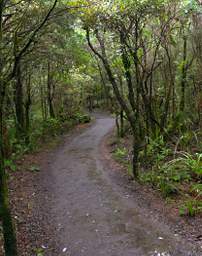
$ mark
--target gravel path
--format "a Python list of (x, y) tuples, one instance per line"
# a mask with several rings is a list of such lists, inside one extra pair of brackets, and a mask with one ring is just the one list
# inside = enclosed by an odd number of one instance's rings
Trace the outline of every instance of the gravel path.
[(49, 256), (115, 256), (198, 256), (188, 244), (184, 244), (177, 235), (173, 234), (165, 224), (155, 221), (149, 213), (145, 214), (124, 188), (120, 188), (111, 177), (110, 172), (103, 163), (100, 152), (100, 144), (105, 135), (114, 127), (114, 119), (104, 115), (96, 114), (96, 120), (93, 125), (86, 129), (83, 133), (75, 135), (70, 139), (64, 139), (64, 143), (52, 153), (48, 160), (44, 161), (40, 178), (43, 184), (43, 188), (44, 198), (41, 202), (41, 208), (37, 210), (46, 223), (49, 232), (48, 237), (52, 231), (52, 237), (48, 238), (49, 244), (44, 246), (48, 246), (54, 249), (46, 254)]

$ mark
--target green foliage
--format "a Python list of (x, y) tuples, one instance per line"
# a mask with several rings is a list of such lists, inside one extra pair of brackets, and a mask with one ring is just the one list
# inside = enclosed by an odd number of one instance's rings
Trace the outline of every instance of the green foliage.
[(75, 113), (75, 115), (71, 118), (73, 119), (77, 122), (82, 124), (89, 123), (91, 121), (91, 117), (87, 114), (79, 112)]
[(170, 121), (167, 128), (167, 132), (171, 134), (176, 133), (183, 134), (183, 136), (185, 132), (189, 132), (191, 131), (186, 128), (193, 126), (193, 122), (188, 114), (184, 112), (178, 112), (175, 117), (174, 120), (170, 120)]
[[(164, 175), (169, 177), (169, 180), (171, 180), (175, 182), (190, 181), (191, 179), (191, 175), (189, 171), (189, 169), (184, 166), (179, 162), (174, 161), (170, 161), (165, 163), (160, 167), (160, 172)], [(175, 162), (175, 164), (171, 164), (174, 162)]]
[(147, 147), (147, 152), (148, 156), (150, 156), (157, 152), (163, 148), (164, 148), (165, 142), (163, 136), (159, 136), (159, 137), (154, 138), (156, 139), (149, 138), (149, 141)]
[[(181, 153), (182, 157), (165, 162), (161, 162), (161, 165), (154, 165), (152, 171), (145, 172), (140, 175), (140, 179), (143, 183), (147, 183), (158, 189), (164, 197), (174, 196), (178, 194), (188, 197), (183, 205), (179, 208), (180, 215), (184, 215), (193, 216), (201, 212), (202, 212), (202, 203), (201, 199), (202, 193), (202, 184), (200, 183), (201, 177), (202, 158), (201, 154), (196, 154), (192, 155), (186, 152)], [(188, 184), (193, 184), (189, 190), (190, 185)]]
[(40, 142), (41, 140), (45, 140), (52, 136), (54, 137), (68, 131), (71, 128), (77, 124), (82, 123), (82, 124), (87, 123), (91, 121), (91, 117), (87, 114), (80, 112), (76, 112), (69, 117), (65, 115), (65, 116), (60, 115), (60, 117), (58, 118), (48, 118), (48, 119), (44, 121), (40, 120), (37, 120), (32, 128), (30, 135), (30, 141), (29, 148), (31, 149), (35, 149)]
[(194, 184), (191, 189), (191, 193), (192, 192), (196, 193), (196, 198), (198, 198), (202, 196), (202, 184), (201, 183), (199, 184)]
[(36, 256), (44, 256), (44, 250), (42, 248), (38, 248), (34, 250), (36, 251), (35, 252)]
[(121, 146), (117, 147), (113, 153), (113, 155), (114, 159), (121, 163), (122, 164), (123, 164), (127, 171), (129, 176), (132, 177), (133, 177), (133, 171), (130, 159), (129, 158), (129, 153), (127, 149), (124, 147)]
[(186, 4), (185, 6), (185, 10), (186, 14), (187, 12), (191, 12), (196, 11), (201, 12), (202, 10), (201, 3), (200, 5), (199, 1), (195, 0), (187, 0), (183, 2)]
[(158, 135), (155, 139), (149, 138), (148, 143), (146, 149), (142, 150), (140, 153), (140, 160), (144, 162), (145, 155), (147, 158), (147, 163), (149, 160), (151, 164), (158, 167), (165, 159), (171, 155), (172, 155), (172, 150), (168, 147), (167, 146), (163, 136), (161, 134), (159, 137)]
[(183, 206), (181, 206), (179, 210), (181, 216), (182, 215), (187, 215), (191, 217), (192, 217), (201, 212), (202, 212), (202, 201), (196, 200), (194, 199), (193, 201), (192, 199), (187, 201), (186, 201)]
[(5, 167), (6, 168), (8, 168), (12, 171), (16, 171), (16, 165), (12, 159), (7, 159), (4, 161)]
[(43, 122), (43, 133), (46, 133), (53, 136), (56, 135), (57, 135), (57, 131), (59, 131), (62, 127), (62, 125), (58, 119), (52, 118), (51, 118), (47, 119), (47, 120)]
[[(5, 167), (12, 171), (16, 171), (16, 166), (15, 161), (21, 157), (26, 153), (36, 150), (40, 147), (42, 141), (46, 141), (50, 139), (51, 136), (55, 137), (61, 134), (61, 133), (66, 132), (71, 128), (77, 124), (82, 124), (87, 123), (91, 121), (91, 117), (87, 114), (81, 112), (77, 112), (70, 118), (64, 117), (67, 119), (65, 120), (62, 118), (58, 119), (54, 118), (49, 118), (44, 121), (40, 119), (36, 119), (32, 126), (30, 130), (30, 136), (29, 144), (25, 143), (25, 141), (20, 141), (16, 139), (13, 133), (14, 129), (11, 127), (9, 135), (10, 136), (9, 140), (11, 145), (12, 150), (11, 154), (9, 158), (5, 160)], [(28, 169), (33, 172), (39, 172), (40, 170), (38, 166), (32, 166)]]
[(160, 190), (162, 194), (165, 198), (170, 196), (175, 195), (178, 193), (178, 190), (174, 183), (171, 183), (164, 179), (162, 179), (158, 185)]
[[(200, 179), (202, 171), (202, 155), (197, 153), (193, 155), (185, 152), (181, 153), (182, 157), (179, 157), (175, 159), (170, 160), (168, 159), (173, 158), (173, 153), (172, 151), (165, 142), (163, 136), (160, 136), (155, 139), (149, 139), (149, 143), (147, 146), (146, 151), (147, 163), (149, 160), (151, 171), (148, 171), (141, 174), (140, 180), (145, 183), (145, 182), (150, 184), (161, 191), (164, 197), (176, 194), (180, 191), (180, 184), (187, 183), (194, 181), (194, 179)], [(141, 160), (142, 162), (145, 156), (145, 150), (140, 153)]]
[(190, 169), (193, 173), (201, 177), (202, 177), (202, 154), (196, 153), (194, 156), (190, 154), (186, 153), (182, 154), (184, 155), (184, 161), (185, 163)]
[(168, 197), (174, 195), (176, 195), (178, 192), (176, 181), (173, 180), (173, 178), (172, 174), (168, 173), (164, 173), (159, 171), (152, 171), (140, 175), (140, 181), (144, 183), (148, 183), (152, 185), (153, 187), (158, 189), (162, 193), (163, 197)]
[(22, 156), (23, 155), (29, 152), (31, 148), (30, 145), (25, 144), (25, 142), (23, 141), (15, 141), (14, 145), (13, 143), (12, 152), (12, 159), (15, 159)]
[(118, 147), (118, 149), (117, 147), (113, 154), (114, 158), (119, 161), (123, 163), (127, 163), (128, 152), (126, 148), (122, 147), (123, 148)]
[(28, 169), (32, 172), (39, 172), (40, 171), (40, 167), (38, 166), (32, 165), (34, 166), (32, 166)]
[(169, 166), (174, 168), (178, 165), (180, 164), (181, 166), (181, 168), (187, 168), (189, 171), (191, 175), (197, 175), (198, 177), (202, 177), (202, 154), (197, 153), (194, 155), (192, 155), (186, 152), (183, 152), (181, 153), (182, 157), (180, 157), (169, 162), (168, 165)]
[[(165, 142), (162, 136), (161, 136), (154, 140), (149, 140), (150, 143), (147, 147), (147, 156), (150, 161), (153, 170), (145, 172), (140, 175), (140, 180), (144, 183), (148, 183), (159, 190), (160, 190), (163, 196), (166, 197), (172, 196), (181, 193), (181, 184), (188, 183), (194, 181), (194, 179), (201, 177), (201, 154), (196, 154), (194, 155), (184, 152), (180, 154), (183, 156), (176, 159), (170, 160), (168, 159), (174, 156), (170, 148), (167, 147)], [(141, 155), (143, 159), (144, 153), (142, 150)], [(201, 189), (200, 185), (196, 188)]]

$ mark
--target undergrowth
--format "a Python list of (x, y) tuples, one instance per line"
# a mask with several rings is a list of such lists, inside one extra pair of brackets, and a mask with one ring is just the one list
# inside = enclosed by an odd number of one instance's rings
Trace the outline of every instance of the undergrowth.
[(40, 118), (36, 118), (32, 121), (32, 125), (29, 132), (29, 141), (17, 140), (15, 134), (15, 126), (11, 122), (9, 123), (8, 136), (9, 145), (7, 147), (7, 156), (5, 160), (5, 166), (8, 170), (12, 171), (16, 171), (16, 166), (15, 161), (20, 158), (25, 154), (31, 152), (36, 151), (40, 148), (42, 144), (55, 140), (52, 139), (68, 131), (76, 125), (79, 124), (83, 124), (87, 123), (91, 121), (91, 117), (83, 112), (78, 112), (71, 116), (72, 117), (64, 118), (65, 117), (58, 119), (54, 118), (50, 118), (43, 120)]
[[(147, 184), (160, 192), (165, 199), (172, 198), (179, 200), (182, 203), (179, 206), (179, 214), (182, 215), (194, 216), (198, 214), (202, 213), (202, 153), (200, 153), (200, 144), (198, 147), (198, 152), (194, 152), (178, 151), (177, 148), (166, 142), (162, 136), (159, 136), (156, 140), (148, 139), (148, 145), (140, 152), (139, 163), (140, 168), (139, 181), (143, 184)], [(114, 158), (126, 167), (130, 175), (132, 175), (131, 169), (131, 160), (129, 148), (125, 146), (123, 141), (118, 140), (117, 145), (113, 153)], [(180, 143), (185, 143), (182, 138), (181, 137)], [(177, 142), (178, 148), (182, 148)], [(186, 143), (190, 143), (187, 139)]]

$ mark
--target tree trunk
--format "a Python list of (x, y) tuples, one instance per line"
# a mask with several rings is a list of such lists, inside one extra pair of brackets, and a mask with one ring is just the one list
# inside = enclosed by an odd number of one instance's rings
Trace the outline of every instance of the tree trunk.
[(133, 134), (133, 158), (132, 162), (133, 166), (133, 175), (134, 179), (136, 179), (137, 180), (139, 176), (139, 168), (138, 164), (139, 154), (140, 149), (139, 140), (137, 137), (138, 137), (137, 134), (134, 133), (138, 131), (135, 131), (134, 129)]
[(187, 57), (187, 40), (186, 36), (184, 36), (183, 53), (183, 65), (182, 70), (181, 87), (181, 96), (180, 107), (180, 111), (182, 111), (183, 113), (185, 106), (185, 90), (186, 86), (187, 70), (186, 65), (188, 64), (186, 63)]
[(132, 77), (130, 69), (131, 67), (130, 56), (128, 56), (128, 54), (124, 44), (125, 44), (124, 37), (124, 36), (121, 32), (120, 37), (120, 39), (122, 55), (122, 61), (125, 73), (124, 71), (124, 74), (127, 82), (128, 90), (128, 98), (132, 109), (135, 114), (136, 110), (136, 106), (135, 101), (134, 88), (132, 80)]
[(31, 75), (28, 75), (28, 78), (26, 86), (27, 86), (26, 90), (26, 94), (25, 111), (25, 117), (26, 133), (26, 144), (29, 144), (30, 140), (29, 136), (30, 128), (30, 115), (31, 99)]
[(116, 112), (116, 120), (115, 118), (116, 123), (117, 137), (121, 136), (120, 135), (120, 131), (119, 118), (118, 112)]
[(16, 120), (16, 134), (18, 139), (22, 139), (24, 136), (24, 117), (23, 98), (23, 88), (21, 76), (21, 65), (19, 61), (16, 71), (14, 85), (14, 100), (15, 104)]
[(3, 104), (5, 92), (5, 88), (3, 88), (2, 81), (0, 81), (1, 90), (0, 91), (0, 216), (2, 221), (3, 227), (4, 242), (5, 256), (17, 256), (17, 251), (16, 238), (11, 215), (9, 207), (8, 191), (7, 184), (7, 176), (5, 171), (4, 162), (4, 131), (3, 126), (4, 128), (3, 109)]
[[(0, 217), (2, 221), (3, 228), (4, 244), (5, 256), (17, 256), (17, 249), (16, 238), (13, 225), (12, 223), (12, 219), (11, 214), (9, 208), (8, 192), (7, 183), (7, 176), (5, 172), (4, 163), (4, 140), (3, 131), (4, 123), (3, 114), (5, 90), (5, 87), (2, 80), (0, 80)], [(5, 1), (1, 0), (0, 1), (0, 79), (2, 78), (2, 74), (3, 64), (1, 56), (2, 45), (3, 31), (2, 26), (3, 16), (3, 12), (5, 5)]]
[(55, 115), (53, 105), (53, 99), (52, 84), (52, 80), (50, 67), (50, 63), (48, 63), (48, 75), (47, 84), (48, 98), (49, 114), (51, 118), (55, 118)]
[(47, 118), (47, 109), (46, 98), (48, 97), (44, 96), (47, 94), (45, 94), (43, 84), (44, 86), (44, 82), (43, 78), (40, 78), (40, 93), (41, 109), (41, 114), (44, 122)]
[[(175, 85), (174, 77), (172, 68), (173, 62), (171, 58), (171, 55), (166, 45), (165, 47), (166, 55), (168, 59), (168, 63), (169, 75), (170, 76), (169, 81), (167, 92), (165, 96), (165, 103), (163, 115), (161, 119), (161, 127), (164, 128), (166, 126), (169, 113), (170, 99), (171, 101), (172, 92)], [(167, 72), (167, 71), (168, 70), (164, 71)]]
[(120, 114), (120, 137), (123, 138), (124, 136), (124, 113), (123, 109), (121, 109)]

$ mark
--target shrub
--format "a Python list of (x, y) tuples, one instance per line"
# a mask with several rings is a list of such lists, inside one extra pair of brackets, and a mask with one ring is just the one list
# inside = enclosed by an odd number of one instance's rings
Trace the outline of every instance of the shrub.
[(180, 209), (179, 208), (180, 215), (187, 215), (191, 217), (192, 217), (201, 212), (202, 212), (202, 202), (199, 200), (193, 199), (189, 199), (191, 200), (186, 201)]
[(127, 149), (123, 147), (124, 148), (117, 148), (114, 152), (113, 154), (115, 158), (116, 159), (121, 162), (125, 163), (127, 162), (127, 158), (128, 154)]
[(79, 112), (78, 112), (74, 115), (73, 115), (72, 119), (76, 120), (77, 122), (82, 124), (87, 123), (91, 121), (91, 117), (89, 115)]

